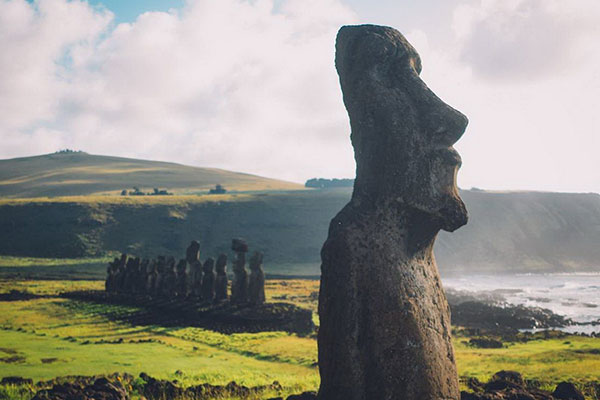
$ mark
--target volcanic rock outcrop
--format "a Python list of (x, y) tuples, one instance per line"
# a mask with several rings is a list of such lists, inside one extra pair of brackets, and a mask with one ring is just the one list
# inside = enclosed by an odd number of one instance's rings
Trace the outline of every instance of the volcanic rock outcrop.
[(461, 160), (452, 145), (463, 135), (468, 119), (434, 95), (420, 78), (421, 62), (418, 53), (397, 30), (388, 27), (365, 25), (342, 27), (338, 33), (336, 47), (336, 65), (350, 122), (357, 169), (352, 199), (331, 221), (328, 238), (322, 249), (321, 283), (319, 299), (320, 328), (318, 334), (319, 362), (321, 381), (318, 397), (322, 400), (362, 400), (385, 399), (421, 400), (456, 400), (460, 398), (458, 380), (450, 334), (450, 315), (432, 250), (437, 233), (441, 230), (452, 231), (467, 223), (467, 211), (458, 194), (455, 179)]

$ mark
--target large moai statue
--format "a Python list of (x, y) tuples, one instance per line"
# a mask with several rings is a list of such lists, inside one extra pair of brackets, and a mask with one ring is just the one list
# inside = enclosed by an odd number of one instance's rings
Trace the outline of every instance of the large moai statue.
[(468, 122), (466, 117), (435, 96), (420, 79), (421, 61), (416, 51), (397, 30), (387, 27), (366, 25), (342, 27), (337, 36), (335, 61), (351, 126), (351, 140), (355, 150), (356, 178), (351, 200), (331, 221), (328, 237), (322, 249), (321, 282), (319, 300), (320, 327), (318, 334), (319, 366), (321, 381), (318, 398), (322, 400), (365, 400), (386, 399), (419, 400), (456, 400), (460, 398), (456, 366), (451, 342), (449, 309), (432, 250), (437, 233), (441, 230), (452, 231), (467, 223), (467, 212), (456, 187), (456, 175), (462, 161), (452, 146), (463, 134)]
[(266, 299), (265, 294), (265, 276), (262, 268), (263, 254), (259, 252), (255, 251), (249, 260), (249, 267), (250, 269), (248, 299), (250, 304), (256, 305), (264, 303)]
[(197, 298), (201, 297), (202, 273), (202, 265), (199, 260), (200, 258), (200, 253), (199, 251), (200, 247), (199, 242), (193, 240), (189, 246), (186, 251), (186, 260), (188, 264), (188, 291), (189, 295)]
[(234, 275), (232, 283), (231, 294), (231, 302), (239, 304), (248, 302), (248, 287), (249, 283), (248, 278), (248, 274), (245, 268), (245, 255), (248, 251), (248, 245), (243, 239), (232, 239), (232, 250), (237, 254), (233, 264), (233, 271)]
[(224, 254), (220, 254), (216, 262), (216, 269), (215, 292), (215, 301), (223, 301), (228, 299), (228, 288), (227, 265), (227, 256)]
[(205, 262), (203, 266), (203, 272), (201, 292), (201, 299), (205, 302), (213, 302), (215, 295), (215, 274), (213, 268), (215, 263), (213, 258), (208, 258)]

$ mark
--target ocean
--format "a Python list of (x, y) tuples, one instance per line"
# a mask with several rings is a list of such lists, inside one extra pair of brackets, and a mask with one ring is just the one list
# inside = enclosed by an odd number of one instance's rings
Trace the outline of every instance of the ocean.
[(590, 333), (595, 332), (600, 334), (600, 325), (593, 325), (585, 324), (594, 321), (600, 322), (600, 273), (584, 273), (562, 274), (526, 274), (494, 276), (484, 275), (461, 277), (443, 278), (444, 287), (476, 293), (492, 293), (501, 295), (507, 304), (522, 305), (551, 309), (554, 313), (568, 317), (578, 324), (558, 329), (568, 332)]

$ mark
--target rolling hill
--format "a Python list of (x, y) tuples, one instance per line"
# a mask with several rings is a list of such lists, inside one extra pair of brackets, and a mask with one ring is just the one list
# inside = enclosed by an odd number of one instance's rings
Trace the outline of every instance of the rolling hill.
[[(176, 164), (69, 153), (0, 161), (0, 255), (56, 258), (99, 257), (111, 252), (125, 252), (143, 257), (163, 254), (182, 257), (191, 239), (200, 240), (202, 257), (215, 256), (222, 252), (228, 253), (232, 237), (246, 237), (251, 249), (265, 252), (265, 271), (272, 273), (319, 275), (320, 249), (327, 235), (329, 222), (350, 198), (351, 188), (300, 190), (300, 185), (220, 170), (188, 167)], [(434, 250), (443, 274), (600, 271), (600, 194), (525, 192), (496, 193), (477, 190), (462, 190), (461, 194), (470, 213), (469, 224), (451, 234), (441, 232)], [(114, 193), (131, 186), (167, 188), (178, 193), (203, 193), (217, 183), (245, 192), (220, 195), (134, 196), (105, 196), (96, 194)]]
[(95, 155), (79, 152), (51, 154), (29, 157), (0, 160), (0, 197), (19, 198), (67, 196), (75, 196), (97, 194), (118, 194), (124, 189), (130, 190), (135, 186), (146, 193), (154, 188), (166, 189), (177, 194), (205, 192), (217, 184), (221, 184), (230, 191), (292, 190), (303, 189), (303, 185), (241, 173), (211, 168), (201, 168), (172, 163)]

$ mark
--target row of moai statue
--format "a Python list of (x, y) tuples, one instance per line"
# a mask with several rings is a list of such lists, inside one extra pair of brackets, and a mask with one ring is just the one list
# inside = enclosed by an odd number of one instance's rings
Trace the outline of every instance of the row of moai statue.
[(232, 239), (232, 249), (236, 255), (233, 267), (233, 276), (230, 298), (228, 294), (227, 255), (221, 253), (216, 261), (212, 258), (207, 258), (203, 264), (200, 260), (200, 244), (194, 240), (186, 250), (186, 258), (176, 262), (175, 258), (160, 256), (153, 260), (129, 257), (125, 254), (108, 264), (105, 286), (107, 293), (139, 294), (154, 297), (199, 300), (206, 302), (221, 302), (229, 300), (236, 304), (261, 304), (265, 302), (265, 276), (262, 268), (263, 254), (255, 251), (249, 260), (250, 275), (246, 269), (246, 254), (248, 250), (248, 244), (243, 239)]

